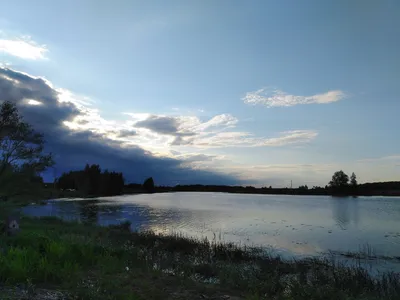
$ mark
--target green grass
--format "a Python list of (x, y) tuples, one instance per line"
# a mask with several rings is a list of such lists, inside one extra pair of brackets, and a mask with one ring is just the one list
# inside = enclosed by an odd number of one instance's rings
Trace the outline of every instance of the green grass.
[[(59, 291), (71, 299), (220, 299), (224, 295), (236, 296), (240, 299), (280, 299), (284, 300), (305, 299), (352, 300), (361, 299), (400, 299), (400, 275), (389, 273), (373, 279), (364, 269), (357, 267), (349, 267), (321, 259), (294, 260), (287, 261), (256, 248), (242, 248), (235, 245), (193, 239), (179, 235), (163, 236), (150, 232), (133, 233), (129, 231), (129, 223), (106, 228), (87, 224), (65, 222), (53, 217), (37, 218), (21, 217), (21, 233), (12, 237), (1, 235), (0, 240), (0, 299), (7, 299), (1, 293), (13, 287), (22, 287), (33, 295), (44, 289), (48, 291)], [(9, 211), (10, 207), (6, 208), (0, 205), (2, 211)], [(2, 283), (7, 289), (1, 288)]]
[[(168, 295), (176, 292), (178, 298), (186, 293), (207, 294), (215, 294), (219, 292), (208, 286), (199, 284), (186, 277), (168, 276), (161, 271), (153, 269), (153, 262), (143, 257), (143, 250), (147, 243), (137, 247), (130, 247), (125, 239), (126, 233), (123, 228), (103, 228), (75, 223), (66, 223), (54, 218), (21, 218), (21, 232), (14, 237), (1, 236), (0, 243), (1, 252), (0, 257), (0, 282), (8, 287), (12, 287), (29, 284), (34, 289), (42, 289), (59, 290), (77, 299), (167, 299)], [(141, 240), (140, 235), (136, 235), (135, 241)]]

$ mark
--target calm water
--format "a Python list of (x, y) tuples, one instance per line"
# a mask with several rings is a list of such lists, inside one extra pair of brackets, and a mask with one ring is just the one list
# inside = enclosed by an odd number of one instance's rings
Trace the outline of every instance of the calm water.
[(77, 219), (90, 222), (97, 222), (103, 225), (119, 223), (124, 220), (132, 221), (132, 228), (138, 230), (151, 230), (162, 233), (180, 232), (187, 235), (252, 245), (259, 245), (271, 247), (280, 254), (301, 256), (318, 255), (329, 252), (370, 251), (380, 256), (400, 257), (400, 198), (379, 197), (337, 198), (322, 196), (253, 195), (214, 193), (167, 193), (148, 195), (132, 195), (103, 198), (89, 202), (85, 200), (51, 201), (45, 206), (29, 206), (24, 209), (24, 213), (37, 216), (57, 216), (67, 219)]

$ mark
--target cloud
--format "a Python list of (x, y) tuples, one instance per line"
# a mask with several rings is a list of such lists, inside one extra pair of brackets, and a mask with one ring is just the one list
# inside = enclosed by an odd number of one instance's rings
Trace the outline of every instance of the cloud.
[(222, 127), (226, 129), (231, 127), (239, 121), (237, 119), (229, 114), (221, 114), (214, 117), (207, 121), (203, 122), (197, 117), (185, 116), (179, 116), (175, 117), (160, 115), (161, 116), (153, 115), (146, 116), (146, 118), (134, 123), (133, 126), (137, 128), (145, 128), (157, 133), (167, 135), (175, 136), (177, 137), (192, 136), (211, 128)]
[(393, 163), (400, 162), (400, 154), (396, 154), (387, 156), (382, 157), (372, 158), (361, 159), (357, 160), (357, 163), (380, 163), (389, 162)]
[(146, 129), (148, 132), (142, 132), (142, 135), (148, 135), (155, 134), (162, 136), (169, 136), (170, 138), (168, 144), (172, 146), (192, 145), (195, 138), (209, 134), (215, 134), (216, 132), (225, 130), (231, 127), (239, 121), (236, 118), (228, 114), (217, 115), (206, 121), (201, 121), (197, 116), (175, 116), (155, 115), (132, 113), (125, 113), (131, 116), (133, 120), (132, 127), (136, 130), (141, 129)]
[[(25, 73), (14, 71), (10, 69), (0, 68), (0, 101), (10, 100), (18, 104), (19, 108), (26, 117), (27, 121), (34, 124), (38, 130), (57, 130), (64, 125), (59, 121), (71, 121), (82, 112), (72, 102), (61, 102), (56, 100), (63, 96), (61, 92), (53, 88), (45, 78), (30, 76)], [(32, 103), (40, 103), (40, 105), (32, 105)]]
[(225, 127), (225, 129), (234, 127), (238, 122), (238, 119), (229, 114), (223, 114), (215, 116), (208, 121), (198, 125), (196, 128), (198, 130), (205, 130), (210, 128), (221, 127), (221, 126)]
[(48, 50), (45, 45), (39, 45), (35, 42), (29, 37), (24, 37), (16, 39), (0, 39), (0, 51), (13, 56), (24, 59), (31, 60), (37, 60), (46, 58), (46, 54)]
[(337, 90), (333, 90), (322, 94), (318, 94), (310, 96), (301, 96), (288, 94), (282, 91), (278, 90), (273, 90), (271, 91), (264, 88), (253, 92), (248, 92), (242, 100), (247, 104), (252, 105), (263, 105), (267, 107), (287, 107), (302, 104), (325, 104), (339, 101), (345, 97), (344, 91)]
[(123, 137), (121, 138), (127, 137), (131, 137), (137, 135), (137, 132), (133, 130), (120, 130), (118, 133), (118, 137)]
[(191, 146), (202, 148), (212, 148), (235, 147), (275, 147), (296, 144), (306, 143), (311, 141), (319, 134), (315, 131), (311, 130), (296, 130), (292, 131), (282, 132), (278, 137), (266, 138), (262, 138), (254, 137), (251, 133), (245, 132), (221, 132), (211, 136), (200, 137), (192, 142)]
[(291, 131), (282, 132), (280, 137), (266, 139), (260, 143), (262, 144), (260, 145), (271, 146), (280, 146), (292, 144), (304, 143), (309, 142), (315, 138), (316, 138), (318, 134), (316, 131), (312, 130), (295, 130)]
[[(259, 137), (250, 133), (236, 130), (238, 119), (228, 114), (222, 114), (204, 119), (194, 116), (177, 116), (173, 117), (152, 115), (147, 113), (126, 113), (131, 117), (127, 120), (105, 120), (89, 99), (55, 87), (47, 79), (5, 68), (0, 68), (0, 102), (7, 100), (16, 103), (25, 119), (46, 136), (46, 150), (54, 153), (57, 164), (56, 169), (58, 175), (64, 171), (81, 168), (87, 163), (98, 163), (104, 168), (123, 172), (128, 182), (142, 182), (146, 177), (153, 176), (158, 184), (172, 185), (177, 184), (255, 184), (259, 186), (289, 186), (292, 179), (294, 187), (301, 184), (316, 185), (326, 185), (334, 171), (342, 169), (349, 174), (354, 171), (361, 182), (400, 179), (400, 154), (394, 154), (389, 156), (342, 163), (310, 164), (306, 163), (279, 165), (275, 164), (253, 165), (238, 164), (236, 159), (222, 154), (221, 150), (214, 148), (235, 147), (277, 147), (307, 143), (316, 138), (318, 133), (312, 130), (299, 130), (285, 131), (270, 137)], [(177, 138), (181, 139), (180, 147), (170, 145)], [(160, 124), (168, 124), (167, 129), (158, 128)], [(135, 123), (142, 122), (145, 127), (136, 127)], [(52, 181), (51, 172), (45, 177)]]
[(131, 114), (136, 120), (140, 118), (140, 121), (134, 121), (132, 127), (136, 129), (143, 128), (149, 130), (154, 134), (172, 137), (167, 143), (170, 146), (185, 146), (197, 148), (215, 148), (238, 147), (273, 147), (304, 143), (309, 142), (318, 136), (318, 132), (311, 130), (297, 130), (282, 132), (276, 137), (266, 138), (268, 137), (256, 137), (248, 132), (242, 132), (233, 130), (238, 122), (238, 119), (229, 114), (223, 114), (215, 116), (207, 120), (201, 120), (197, 117), (181, 116), (174, 117), (161, 115), (157, 115)]
[(151, 115), (146, 119), (135, 123), (134, 126), (138, 128), (145, 128), (157, 133), (166, 135), (179, 136), (186, 136), (193, 135), (193, 132), (185, 131), (185, 129), (181, 127), (181, 119), (174, 117), (163, 116)]
[[(43, 133), (47, 142), (46, 150), (55, 154), (57, 175), (64, 171), (81, 168), (87, 163), (98, 163), (104, 168), (112, 170), (122, 171), (129, 182), (142, 182), (146, 177), (153, 176), (157, 184), (165, 184), (172, 185), (177, 183), (186, 184), (198, 183), (207, 184), (237, 184), (241, 182), (236, 177), (213, 171), (197, 170), (185, 166), (185, 160), (168, 157), (157, 157), (154, 153), (143, 148), (137, 144), (119, 140), (117, 136), (126, 135), (128, 129), (135, 139), (133, 128), (129, 129), (129, 124), (120, 124), (115, 121), (104, 120), (96, 109), (83, 105), (84, 101), (79, 97), (75, 98), (73, 94), (64, 90), (54, 88), (48, 80), (10, 69), (0, 68), (0, 102), (7, 100), (14, 102), (18, 107), (25, 120), (34, 126), (34, 128)], [(32, 105), (32, 103), (42, 103), (39, 105)]]
[(143, 113), (123, 113), (131, 118), (120, 120), (107, 120), (102, 117), (94, 102), (84, 96), (76, 95), (67, 90), (55, 87), (46, 78), (34, 76), (6, 68), (0, 68), (0, 101), (10, 100), (17, 104), (24, 118), (39, 131), (43, 132), (48, 142), (46, 149), (56, 154), (57, 167), (58, 173), (65, 170), (81, 168), (85, 163), (99, 163), (102, 167), (123, 172), (128, 181), (141, 182), (145, 177), (154, 176), (157, 182), (161, 184), (189, 183), (240, 184), (244, 179), (238, 172), (226, 173), (226, 165), (233, 163), (224, 155), (212, 155), (204, 152), (208, 149), (236, 147), (274, 147), (306, 143), (312, 141), (318, 134), (312, 130), (295, 130), (283, 132), (271, 137), (259, 137), (250, 133), (235, 130), (239, 120), (230, 114), (221, 114), (207, 118), (194, 116), (172, 116)]

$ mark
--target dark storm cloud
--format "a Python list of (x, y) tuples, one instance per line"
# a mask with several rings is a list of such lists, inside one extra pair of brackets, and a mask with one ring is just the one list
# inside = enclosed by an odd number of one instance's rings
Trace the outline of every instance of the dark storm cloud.
[(183, 136), (176, 136), (173, 141), (172, 141), (170, 145), (174, 146), (185, 145), (189, 145), (193, 143), (193, 139), (190, 139), (186, 140), (181, 137)]
[(216, 158), (216, 156), (214, 155), (196, 154), (194, 155), (192, 155), (185, 159), (185, 161), (195, 162), (202, 161), (210, 161)]
[[(159, 116), (151, 115), (146, 119), (142, 121), (137, 122), (133, 125), (137, 128), (145, 128), (159, 134), (168, 135), (175, 137), (170, 144), (171, 146), (188, 145), (192, 144), (196, 133), (188, 131), (181, 131), (179, 128), (180, 123), (179, 119), (173, 117), (163, 116)], [(189, 139), (184, 139), (184, 137), (193, 137)]]
[(153, 115), (142, 121), (137, 122), (134, 126), (138, 128), (145, 128), (157, 133), (162, 134), (175, 136), (179, 137), (188, 136), (192, 136), (196, 134), (192, 132), (182, 132), (178, 129), (180, 124), (178, 119), (173, 117), (163, 116), (157, 116)]
[[(207, 171), (196, 170), (181, 167), (182, 160), (155, 157), (143, 149), (137, 146), (124, 147), (121, 142), (115, 141), (90, 131), (73, 131), (64, 125), (62, 121), (71, 120), (83, 113), (73, 103), (61, 103), (57, 101), (59, 93), (49, 85), (46, 80), (15, 71), (10, 69), (0, 68), (0, 102), (8, 100), (16, 103), (26, 121), (32, 124), (36, 129), (44, 134), (46, 141), (46, 149), (54, 154), (56, 162), (56, 170), (58, 175), (64, 171), (81, 168), (87, 163), (93, 163), (100, 164), (103, 169), (122, 171), (127, 181), (141, 182), (145, 177), (152, 176), (158, 184), (191, 184), (195, 183), (206, 184), (236, 184), (240, 181), (236, 177)], [(157, 119), (153, 118), (140, 122), (142, 126), (161, 133), (179, 136), (177, 121), (170, 118)], [(29, 99), (43, 103), (40, 105), (30, 105), (25, 102)], [(127, 135), (128, 131), (119, 131), (120, 136)], [(130, 136), (135, 133), (133, 131), (129, 131)]]
[(90, 123), (88, 120), (79, 120), (76, 122), (80, 125), (86, 125)]
[[(58, 96), (58, 92), (53, 89), (42, 78), (35, 78), (25, 74), (14, 71), (10, 69), (0, 68), (0, 100), (5, 101), (9, 100), (16, 104), (27, 122), (34, 124), (36, 129), (41, 131), (48, 129), (54, 130), (63, 126), (62, 121), (70, 120), (81, 113), (72, 103), (61, 103), (57, 100)], [(42, 105), (27, 105), (26, 100), (34, 100), (42, 103)]]
[(140, 121), (135, 124), (135, 127), (140, 128), (145, 128), (160, 134), (174, 135), (178, 132), (179, 122), (175, 118), (171, 117), (166, 117), (154, 116), (155, 115), (148, 117), (146, 120)]
[(129, 137), (136, 136), (137, 134), (137, 132), (133, 130), (121, 130), (117, 133), (118, 137)]

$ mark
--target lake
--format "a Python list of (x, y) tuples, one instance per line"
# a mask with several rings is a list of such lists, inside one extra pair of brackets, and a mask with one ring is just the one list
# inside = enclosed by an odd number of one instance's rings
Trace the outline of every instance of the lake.
[[(400, 270), (400, 197), (353, 197), (340, 198), (324, 196), (260, 195), (213, 193), (182, 192), (171, 193), (129, 195), (99, 198), (95, 200), (69, 199), (49, 201), (46, 205), (29, 205), (22, 210), (26, 214), (36, 216), (57, 216), (64, 219), (98, 223), (102, 225), (116, 224), (126, 220), (131, 221), (133, 230), (151, 230), (162, 234), (177, 233), (213, 240), (268, 247), (278, 254), (285, 256), (308, 256), (323, 255), (329, 253), (341, 256), (347, 252), (362, 252), (379, 257), (380, 267), (385, 261), (385, 268)], [(388, 257), (398, 257), (398, 259), (388, 259)]]

